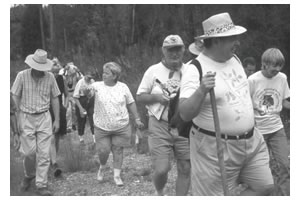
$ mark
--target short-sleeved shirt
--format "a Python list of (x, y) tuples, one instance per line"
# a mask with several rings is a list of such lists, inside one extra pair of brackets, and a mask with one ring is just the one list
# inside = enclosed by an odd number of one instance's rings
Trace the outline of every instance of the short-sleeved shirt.
[(50, 99), (59, 96), (60, 92), (53, 74), (49, 72), (45, 72), (45, 75), (41, 78), (34, 80), (31, 74), (32, 69), (27, 69), (18, 73), (16, 78), (11, 89), (12, 94), (20, 97), (20, 104), (19, 106), (21, 111), (33, 114), (34, 113), (38, 113), (43, 112), (49, 110), (50, 104)]
[[(240, 134), (250, 130), (254, 125), (254, 116), (252, 103), (249, 90), (249, 86), (245, 72), (240, 62), (237, 58), (233, 57), (225, 62), (220, 63), (213, 60), (201, 53), (196, 59), (200, 62), (203, 75), (210, 71), (211, 72), (216, 72), (216, 85), (214, 89), (215, 92), (216, 102), (219, 118), (221, 131), (223, 134), (234, 135), (240, 135)], [(189, 65), (183, 73), (182, 71), (182, 76), (180, 98), (189, 98), (197, 89), (200, 85), (199, 77), (199, 73), (197, 69), (194, 65)], [(215, 131), (212, 109), (209, 92), (207, 93), (198, 115), (192, 120), (195, 124), (204, 129), (212, 131)]]
[[(164, 65), (161, 62), (156, 64), (149, 67), (144, 74), (144, 75), (137, 91), (137, 96), (144, 93), (149, 94), (162, 94), (165, 92), (162, 90), (167, 90), (170, 92), (166, 95), (175, 94), (180, 88), (180, 84), (182, 72), (188, 66), (183, 63), (181, 69), (177, 71), (171, 70)], [(150, 116), (155, 116), (159, 120), (168, 121), (168, 107), (165, 106), (159, 103), (155, 103), (150, 105), (146, 105), (146, 107)]]
[(76, 85), (75, 88), (73, 95), (73, 97), (78, 98), (81, 96), (87, 96), (89, 89), (91, 84), (95, 82), (92, 78), (89, 83), (86, 82), (84, 78), (83, 78), (79, 80)]
[(262, 134), (272, 133), (284, 127), (283, 126), (280, 116), (280, 113), (282, 109), (282, 103), (284, 99), (290, 97), (290, 92), (288, 84), (286, 75), (280, 72), (274, 77), (268, 78), (263, 75), (261, 71), (259, 71), (249, 76), (248, 80), (250, 87), (250, 91), (253, 103), (255, 118), (256, 126)]
[(133, 103), (134, 99), (128, 87), (125, 83), (118, 82), (113, 86), (109, 86), (105, 85), (103, 81), (99, 82), (94, 82), (91, 86), (95, 92), (95, 99), (93, 121), (94, 119), (94, 125), (101, 129), (108, 131), (114, 131), (123, 128), (128, 125), (129, 121), (129, 114), (127, 109), (127, 105)]

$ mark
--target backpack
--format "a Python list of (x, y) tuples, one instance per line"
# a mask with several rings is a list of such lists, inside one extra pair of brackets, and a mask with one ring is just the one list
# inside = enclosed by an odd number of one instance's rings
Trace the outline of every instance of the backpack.
[[(193, 123), (191, 119), (191, 121), (185, 121), (180, 117), (179, 110), (179, 104), (180, 88), (179, 90), (174, 98), (170, 100), (169, 106), (168, 119), (169, 124), (169, 128), (177, 128), (179, 136), (186, 137), (184, 138), (189, 138), (189, 134), (191, 127)], [(196, 66), (199, 72), (200, 82), (202, 78), (202, 70), (200, 62), (196, 59), (193, 59), (191, 63), (189, 64), (192, 64)]]

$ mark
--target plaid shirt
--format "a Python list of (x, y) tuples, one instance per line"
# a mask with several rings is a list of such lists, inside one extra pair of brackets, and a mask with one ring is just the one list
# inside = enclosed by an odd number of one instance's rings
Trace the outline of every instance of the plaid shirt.
[(18, 73), (13, 85), (11, 89), (12, 94), (20, 97), (20, 109), (24, 112), (33, 114), (36, 113), (44, 112), (48, 110), (50, 106), (50, 101), (51, 97), (57, 97), (60, 93), (60, 92), (53, 74), (46, 71), (44, 76), (36, 81), (33, 78), (31, 74), (31, 69), (27, 69)]

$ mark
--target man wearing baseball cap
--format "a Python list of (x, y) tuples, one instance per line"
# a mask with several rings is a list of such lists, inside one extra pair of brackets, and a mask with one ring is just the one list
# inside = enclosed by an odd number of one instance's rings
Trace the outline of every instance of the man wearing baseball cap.
[(177, 169), (178, 175), (176, 183), (176, 195), (187, 195), (190, 183), (190, 156), (188, 140), (189, 139), (179, 136), (177, 130), (174, 129), (170, 130), (168, 122), (168, 104), (170, 100), (179, 90), (182, 73), (187, 67), (182, 61), (185, 49), (182, 39), (177, 35), (169, 35), (163, 40), (162, 50), (163, 56), (162, 61), (149, 67), (145, 73), (137, 91), (137, 101), (146, 104), (149, 116), (149, 128), (150, 134), (148, 140), (154, 169), (153, 180), (157, 195), (164, 195), (163, 189), (167, 181), (168, 173), (171, 168), (170, 161), (172, 151), (174, 152), (175, 158), (177, 161)]
[[(52, 194), (49, 190), (47, 185), (48, 181), (47, 177), (50, 164), (50, 156), (51, 136), (59, 130), (59, 103), (58, 96), (60, 92), (53, 74), (48, 71), (52, 68), (53, 62), (47, 58), (47, 52), (41, 49), (37, 49), (34, 54), (28, 55), (25, 60), (26, 65), (31, 69), (26, 69), (18, 73), (11, 90), (18, 112), (17, 112), (21, 145), (20, 149), (25, 156), (23, 163), (25, 176), (21, 185), (21, 190), (25, 191), (29, 189), (32, 180), (35, 179), (37, 194), (47, 196)], [(53, 125), (49, 109), (51, 102), (55, 119)]]
[[(240, 44), (238, 38), (239, 35), (246, 32), (245, 28), (240, 26), (234, 25), (228, 13), (222, 13), (213, 16), (202, 22), (204, 34), (195, 38), (204, 40), (204, 49), (196, 59), (201, 63), (203, 76), (200, 84), (199, 73), (196, 67), (191, 64), (183, 75), (181, 84), (180, 101), (179, 109), (182, 118), (187, 121), (192, 120), (193, 124), (190, 134), (191, 168), (191, 182), (193, 195), (224, 195), (226, 190), (222, 189), (227, 187), (230, 195), (269, 195), (273, 188), (273, 180), (269, 165), (269, 155), (264, 139), (257, 129), (254, 129), (254, 115), (247, 78), (240, 61), (234, 53)], [(220, 168), (217, 147), (215, 128), (211, 101), (209, 93), (212, 88), (214, 88), (217, 109), (220, 123), (221, 141), (221, 148), (223, 149), (225, 168), (227, 180), (222, 183), (222, 176)]]

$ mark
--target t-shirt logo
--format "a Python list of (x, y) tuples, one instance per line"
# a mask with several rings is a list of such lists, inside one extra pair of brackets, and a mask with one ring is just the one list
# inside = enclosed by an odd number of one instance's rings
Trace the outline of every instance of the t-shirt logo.
[(280, 95), (278, 91), (274, 89), (264, 89), (264, 90), (257, 93), (257, 96), (259, 100), (258, 109), (256, 109), (261, 116), (274, 112), (277, 110), (280, 104)]

